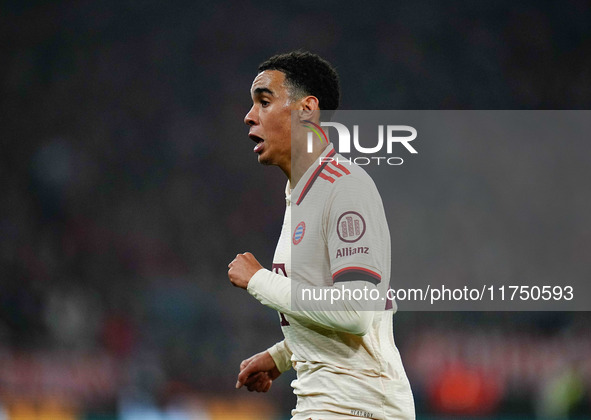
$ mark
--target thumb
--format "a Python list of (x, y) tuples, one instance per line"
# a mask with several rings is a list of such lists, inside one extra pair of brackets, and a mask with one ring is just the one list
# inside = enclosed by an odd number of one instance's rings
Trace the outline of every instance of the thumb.
[(256, 371), (256, 363), (252, 363), (252, 361), (247, 361), (247, 363), (242, 366), (237, 379), (236, 388), (237, 389), (241, 388), (246, 381), (250, 375)]
[(247, 359), (243, 360), (240, 365), (240, 371), (241, 371), (254, 359), (256, 355), (253, 355)]

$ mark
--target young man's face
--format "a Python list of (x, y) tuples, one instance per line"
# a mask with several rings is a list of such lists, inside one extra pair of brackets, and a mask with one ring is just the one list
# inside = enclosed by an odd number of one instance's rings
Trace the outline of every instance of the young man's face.
[(258, 143), (253, 150), (258, 154), (258, 163), (276, 165), (288, 172), (291, 161), (291, 111), (297, 109), (297, 103), (292, 102), (285, 84), (285, 76), (283, 72), (275, 70), (267, 70), (258, 74), (254, 80), (251, 89), (251, 96), (254, 104), (243, 120), (250, 127), (249, 137)]

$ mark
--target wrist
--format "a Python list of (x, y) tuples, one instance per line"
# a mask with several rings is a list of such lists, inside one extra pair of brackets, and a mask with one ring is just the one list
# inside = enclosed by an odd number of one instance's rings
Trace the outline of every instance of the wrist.
[(268, 271), (264, 268), (261, 268), (255, 272), (250, 278), (247, 283), (246, 288), (246, 290), (250, 292), (256, 289), (257, 282), (259, 282), (265, 271)]

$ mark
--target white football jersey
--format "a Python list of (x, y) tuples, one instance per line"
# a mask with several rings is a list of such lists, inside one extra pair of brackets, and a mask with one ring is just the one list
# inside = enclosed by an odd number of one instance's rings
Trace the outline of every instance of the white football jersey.
[[(298, 378), (291, 383), (298, 400), (292, 419), (341, 419), (345, 418), (404, 419), (414, 418), (414, 404), (409, 383), (393, 338), (392, 317), (396, 307), (386, 298), (390, 277), (390, 236), (380, 195), (368, 174), (358, 166), (346, 164), (330, 143), (320, 157), (306, 172), (293, 190), (286, 188), (286, 211), (281, 234), (273, 260), (273, 272), (261, 270), (254, 275), (248, 286), (249, 292), (263, 303), (280, 311), (280, 322), (286, 340), (269, 349), (280, 370), (286, 370), (288, 356)], [(332, 305), (330, 289), (350, 283), (368, 285), (368, 290), (373, 290), (380, 310), (365, 313), (371, 323), (363, 335), (344, 331), (339, 325), (346, 311), (340, 312), (338, 304)]]

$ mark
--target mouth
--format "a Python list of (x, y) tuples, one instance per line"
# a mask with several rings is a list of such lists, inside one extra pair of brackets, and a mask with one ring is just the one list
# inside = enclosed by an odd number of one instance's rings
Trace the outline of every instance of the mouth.
[(249, 134), (249, 138), (257, 143), (253, 150), (255, 153), (259, 153), (262, 149), (264, 145), (264, 139), (254, 134)]

